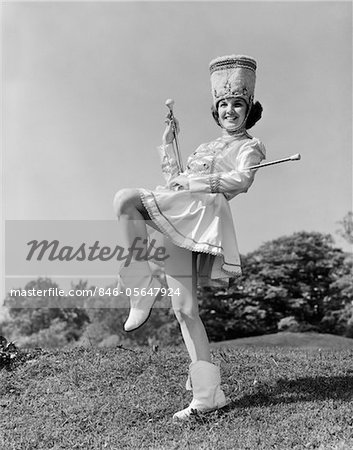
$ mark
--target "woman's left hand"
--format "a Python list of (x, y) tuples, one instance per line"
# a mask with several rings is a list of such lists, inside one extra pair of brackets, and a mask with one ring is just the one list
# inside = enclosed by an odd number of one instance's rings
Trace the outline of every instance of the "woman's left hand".
[(179, 186), (183, 187), (184, 190), (188, 190), (189, 188), (189, 181), (187, 176), (182, 174), (173, 179), (170, 184), (170, 187)]

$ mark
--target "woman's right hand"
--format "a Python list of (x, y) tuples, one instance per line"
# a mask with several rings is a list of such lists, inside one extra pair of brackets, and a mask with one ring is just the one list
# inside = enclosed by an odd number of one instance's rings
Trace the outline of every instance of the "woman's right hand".
[(174, 133), (178, 134), (180, 130), (179, 123), (177, 119), (171, 120), (170, 115), (168, 115), (165, 121), (166, 125), (167, 124), (164, 132), (162, 137), (162, 141), (163, 145), (166, 145), (171, 144), (174, 139)]

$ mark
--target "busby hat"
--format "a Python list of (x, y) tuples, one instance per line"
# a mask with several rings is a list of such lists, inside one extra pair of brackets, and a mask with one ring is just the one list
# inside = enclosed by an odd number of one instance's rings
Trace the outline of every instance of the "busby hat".
[(243, 55), (230, 55), (226, 56), (218, 57), (211, 61), (209, 66), (211, 78), (211, 85), (213, 100), (213, 104), (216, 108), (219, 101), (225, 98), (232, 97), (239, 97), (244, 99), (248, 105), (251, 105), (253, 101), (256, 77), (256, 71), (257, 63), (253, 58)]

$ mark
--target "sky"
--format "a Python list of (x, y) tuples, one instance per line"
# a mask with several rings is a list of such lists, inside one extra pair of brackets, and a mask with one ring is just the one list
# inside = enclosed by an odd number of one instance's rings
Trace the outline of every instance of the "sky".
[(174, 112), (180, 123), (180, 148), (184, 160), (200, 144), (216, 138), (221, 134), (210, 113), (211, 97), (208, 64), (214, 57), (230, 54), (243, 54), (253, 56), (258, 63), (255, 97), (264, 107), (263, 117), (249, 133), (265, 142), (268, 161), (300, 153), (302, 160), (262, 169), (248, 193), (232, 199), (231, 206), (241, 254), (257, 249), (263, 242), (302, 230), (332, 233), (338, 246), (349, 247), (337, 236), (338, 223), (352, 207), (352, 3), (346, 2), (16, 2), (2, 4), (3, 98), (3, 213), (5, 220), (115, 220), (112, 203), (115, 192), (124, 187), (143, 187), (152, 189), (163, 182), (156, 147), (160, 145), (167, 109), (164, 102), (169, 98), (175, 99)]

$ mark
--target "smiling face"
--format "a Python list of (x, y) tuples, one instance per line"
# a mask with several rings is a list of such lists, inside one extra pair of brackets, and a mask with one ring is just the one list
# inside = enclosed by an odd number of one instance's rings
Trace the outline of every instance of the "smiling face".
[(245, 120), (247, 112), (248, 107), (246, 101), (241, 98), (227, 98), (220, 101), (217, 107), (219, 118), (219, 122), (222, 128), (229, 132), (233, 132), (240, 128), (243, 124)]

